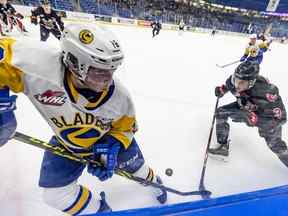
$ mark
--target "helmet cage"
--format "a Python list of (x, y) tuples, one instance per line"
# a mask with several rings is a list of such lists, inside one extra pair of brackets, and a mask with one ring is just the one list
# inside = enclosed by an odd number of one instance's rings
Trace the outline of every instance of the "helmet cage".
[(248, 89), (252, 88), (254, 85), (256, 81), (256, 78), (251, 80), (250, 78), (250, 80), (246, 79), (243, 79), (239, 77), (235, 76), (235, 74), (233, 74), (232, 77), (232, 82), (235, 87), (235, 85), (236, 81), (235, 83), (236, 78), (240, 80), (244, 80), (248, 82)]

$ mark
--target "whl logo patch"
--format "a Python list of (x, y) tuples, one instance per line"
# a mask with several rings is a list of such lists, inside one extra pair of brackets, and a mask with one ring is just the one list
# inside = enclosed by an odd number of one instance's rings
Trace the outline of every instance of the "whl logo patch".
[(65, 96), (64, 92), (58, 91), (47, 90), (47, 91), (41, 94), (34, 95), (34, 96), (38, 102), (43, 103), (41, 104), (47, 105), (60, 106), (64, 104), (66, 100), (66, 96)]

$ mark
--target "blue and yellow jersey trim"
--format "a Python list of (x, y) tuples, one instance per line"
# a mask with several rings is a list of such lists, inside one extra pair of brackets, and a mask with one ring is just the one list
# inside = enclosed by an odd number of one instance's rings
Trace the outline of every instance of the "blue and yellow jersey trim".
[(86, 188), (80, 185), (80, 189), (77, 197), (73, 204), (67, 208), (62, 211), (71, 215), (78, 215), (82, 212), (81, 211), (85, 209), (89, 203), (92, 197), (92, 195), (90, 191)]
[[(109, 89), (103, 91), (94, 101), (90, 101), (88, 100), (87, 104), (84, 105), (85, 109), (89, 110), (93, 110), (96, 109), (102, 105), (107, 101), (110, 99), (113, 94), (115, 87), (114, 82), (109, 88)], [(80, 95), (79, 91), (76, 89), (72, 82), (71, 77), (71, 73), (68, 73), (68, 71), (65, 72), (64, 87), (67, 92), (69, 97), (73, 103), (77, 103), (79, 101)]]
[(16, 41), (14, 39), (8, 38), (3, 38), (1, 39), (0, 40), (0, 88), (7, 86), (14, 92), (16, 93), (25, 91), (24, 90), (23, 72), (21, 70), (16, 67), (12, 65), (13, 55), (13, 46)]
[(112, 136), (121, 142), (126, 149), (129, 147), (133, 138), (134, 132), (136, 132), (136, 121), (135, 117), (131, 117), (126, 115), (124, 116), (118, 120), (112, 123), (112, 125), (111, 129), (107, 134)]

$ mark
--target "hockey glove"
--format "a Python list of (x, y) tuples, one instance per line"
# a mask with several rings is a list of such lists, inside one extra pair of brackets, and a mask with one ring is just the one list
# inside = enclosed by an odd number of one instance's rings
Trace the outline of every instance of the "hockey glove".
[(37, 25), (38, 23), (37, 17), (35, 16), (30, 16), (30, 20), (32, 24)]
[(0, 146), (1, 146), (8, 142), (9, 139), (14, 135), (17, 125), (16, 119), (14, 115), (14, 111), (16, 108), (16, 100), (17, 96), (13, 95), (14, 96), (9, 96), (9, 88), (2, 88), (4, 89), (0, 89)]
[(249, 55), (244, 55), (240, 58), (240, 62), (242, 62), (246, 61), (246, 60), (248, 56)]
[(224, 85), (220, 86), (217, 86), (215, 89), (215, 96), (219, 98), (223, 97), (226, 93), (227, 91), (226, 86)]
[(100, 181), (104, 181), (112, 177), (114, 173), (114, 169), (116, 168), (117, 164), (117, 160), (119, 151), (121, 148), (121, 143), (116, 139), (111, 136), (107, 136), (105, 140), (102, 140), (106, 142), (104, 143), (98, 143), (93, 146), (94, 159), (99, 159), (103, 162), (103, 166), (93, 166), (93, 164), (89, 164), (88, 167), (88, 173), (89, 173), (97, 177)]

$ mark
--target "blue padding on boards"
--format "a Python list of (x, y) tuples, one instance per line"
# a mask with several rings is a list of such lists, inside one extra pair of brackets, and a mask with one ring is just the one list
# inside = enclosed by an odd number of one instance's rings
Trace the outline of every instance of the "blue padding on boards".
[[(104, 213), (99, 215), (108, 216), (135, 216), (170, 215), (177, 216), (175, 215), (192, 216), (288, 216), (288, 185), (279, 187), (239, 194), (205, 200), (160, 206), (161, 207), (155, 207), (138, 209), (134, 209), (109, 213)], [(88, 216), (98, 216), (94, 214)]]

